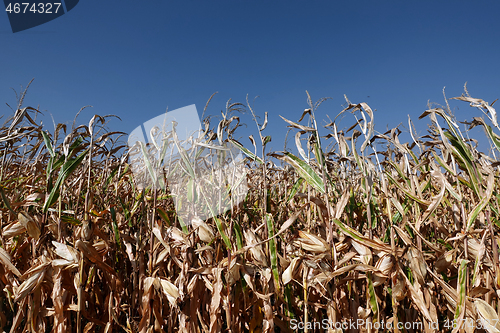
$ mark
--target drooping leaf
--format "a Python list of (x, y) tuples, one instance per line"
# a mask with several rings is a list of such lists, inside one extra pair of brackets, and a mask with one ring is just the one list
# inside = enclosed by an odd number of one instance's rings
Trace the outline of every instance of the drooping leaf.
[(297, 172), (301, 177), (305, 179), (307, 183), (308, 183), (321, 193), (325, 194), (325, 186), (321, 178), (312, 167), (294, 155), (286, 151), (282, 159), (291, 165)]

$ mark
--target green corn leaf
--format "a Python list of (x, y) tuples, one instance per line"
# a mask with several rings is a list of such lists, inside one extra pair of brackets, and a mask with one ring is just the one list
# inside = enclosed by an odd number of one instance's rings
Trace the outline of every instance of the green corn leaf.
[(73, 159), (69, 160), (64, 164), (54, 185), (43, 207), (43, 212), (46, 213), (48, 209), (51, 205), (57, 201), (59, 194), (59, 190), (62, 184), (67, 178), (82, 162), (89, 150), (87, 149), (77, 157)]
[(474, 222), (481, 211), (486, 207), (490, 200), (492, 196), (494, 184), (495, 184), (494, 174), (490, 173), (487, 180), (487, 189), (485, 194), (481, 199), (480, 201), (468, 216), (467, 225), (466, 231), (468, 232), (473, 225)]
[(159, 157), (159, 166), (162, 165), (168, 149), (170, 145), (169, 141), (165, 138), (162, 141), (162, 145)]
[(162, 219), (166, 222), (168, 226), (171, 226), (171, 223), (169, 218), (166, 212), (160, 207), (158, 207), (157, 210), (158, 213)]
[(206, 202), (211, 214), (213, 218), (216, 223), (217, 228), (225, 244), (227, 249), (231, 249), (232, 247), (230, 239), (229, 239), (225, 233), (222, 225), (222, 221), (218, 218), (217, 218), (215, 213), (211, 205), (208, 201), (203, 191), (200, 192), (203, 196)]
[(113, 206), (111, 206), (110, 209), (110, 211), (112, 219), (112, 228), (114, 232), (115, 238), (116, 243), (118, 244), (118, 248), (121, 249), (121, 244), (119, 231), (116, 218), (116, 212)]
[(321, 193), (325, 194), (325, 186), (320, 176), (305, 162), (289, 152), (285, 152), (283, 157), (280, 157), (295, 168), (298, 174), (303, 178), (312, 186)]
[(271, 263), (272, 270), (275, 281), (276, 289), (278, 293), (280, 289), (280, 275), (278, 269), (278, 260), (276, 244), (276, 238), (274, 238), (274, 224), (272, 216), (270, 213), (266, 214), (266, 218), (268, 230), (268, 236), (270, 240), (269, 243), (269, 247)]
[(4, 190), (4, 189), (1, 185), (0, 188), (0, 193), (4, 202), (6, 206), (9, 210), (10, 211), (15, 214), (15, 213), (11, 207), (10, 201), (9, 200), (6, 196)]
[(243, 238), (242, 234), (241, 227), (238, 222), (235, 221), (233, 225), (233, 230), (234, 228), (237, 244), (238, 249), (239, 251), (242, 247), (243, 249)]
[(341, 230), (352, 238), (358, 241), (362, 242), (364, 238), (363, 237), (360, 233), (346, 225), (337, 219), (334, 219), (333, 222), (339, 226)]
[(433, 150), (432, 153), (432, 154), (441, 167), (442, 167), (448, 172), (452, 175), (455, 175), (455, 173), (448, 164), (441, 159)]
[(127, 174), (127, 173), (129, 169), (129, 164), (126, 164), (120, 175), (118, 176), (117, 183), (122, 179), (125, 174)]
[[(44, 142), (51, 157), (48, 162), (47, 168), (46, 169), (47, 189), (49, 192), (52, 188), (52, 181), (50, 176), (54, 169), (53, 163), (56, 156), (54, 151), (53, 148), (52, 144), (48, 135), (45, 131), (41, 131), (44, 141)], [(62, 159), (61, 166), (64, 161)]]
[(293, 198), (295, 196), (304, 180), (303, 178), (299, 178), (295, 183), (291, 190), (290, 194), (287, 200), (287, 203), (289, 203)]
[(458, 319), (461, 315), (464, 310), (465, 312), (466, 290), (467, 268), (468, 260), (462, 259), (459, 269), (458, 276), (458, 298), (456, 310), (454, 317), (454, 319)]
[[(412, 150), (409, 150), (409, 153), (412, 157), (415, 163), (415, 164), (419, 165), (420, 163), (420, 161)], [(421, 164), (419, 167), (420, 171), (425, 172), (425, 170)]]
[(189, 231), (183, 219), (179, 216), (178, 215), (178, 219), (180, 224), (183, 231), (186, 235), (189, 234)]
[(154, 168), (148, 156), (148, 152), (147, 152), (145, 144), (143, 142), (139, 142), (143, 156), (144, 162), (151, 178), (153, 184), (154, 184), (155, 187), (158, 181), (160, 187), (163, 188), (164, 186), (163, 179), (159, 178), (158, 180), (154, 169)]
[(493, 132), (491, 127), (485, 124), (484, 123), (484, 127), (488, 136), (493, 143), (496, 148), (496, 149), (500, 151), (500, 138), (497, 134)]
[(368, 285), (369, 302), (373, 315), (373, 319), (378, 322), (378, 316), (379, 308), (375, 291), (372, 279), (372, 272), (367, 272), (366, 277), (367, 277)]
[(222, 225), (222, 221), (217, 217), (214, 217), (214, 219), (216, 223), (217, 228), (225, 244), (227, 249), (231, 249), (231, 243), (229, 239), (225, 233)]
[(47, 179), (51, 180), (50, 179), (49, 176), (56, 170), (60, 168), (60, 167), (74, 156), (74, 154), (81, 150), (82, 146), (83, 139), (81, 137), (77, 137), (68, 150), (68, 156), (61, 155), (55, 162), (53, 161), (56, 157), (55, 153), (54, 156), (49, 160), (49, 164), (47, 168)]
[(50, 139), (48, 135), (45, 131), (43, 131), (41, 132), (46, 146), (48, 151), (52, 158), (56, 157), (55, 156), (55, 155)]
[(82, 146), (83, 140), (84, 139), (80, 136), (75, 139), (75, 140), (71, 145), (68, 151), (68, 155), (67, 157), (68, 159), (72, 157), (83, 148)]
[(179, 145), (178, 148), (179, 151), (182, 159), (186, 168), (188, 173), (189, 173), (190, 177), (194, 179), (195, 177), (194, 169), (193, 168), (189, 159), (188, 155), (186, 151), (183, 147)]
[(125, 219), (130, 227), (132, 227), (131, 219), (131, 215), (127, 205), (124, 203), (123, 199), (119, 196), (118, 198), (120, 202)]
[[(79, 220), (70, 215), (62, 215), (61, 218), (62, 222), (67, 223), (69, 223), (75, 226), (78, 226), (82, 224), (83, 223)], [(49, 210), (50, 212), (50, 209)]]
[[(142, 190), (136, 195), (134, 204), (133, 205), (131, 210), (130, 211), (130, 216), (132, 216), (139, 210), (140, 206), (144, 199), (144, 190)], [(133, 182), (132, 183), (133, 185)]]
[(263, 160), (261, 158), (254, 154), (244, 147), (243, 146), (242, 144), (235, 140), (231, 139), (229, 141), (233, 144), (239, 149), (248, 157), (253, 160), (259, 163), (259, 164), (263, 164)]
[(319, 143), (317, 140), (314, 144), (314, 153), (317, 161), (319, 165), (323, 168), (324, 166), (324, 155)]
[(188, 201), (192, 203), (197, 201), (198, 195), (197, 197), (196, 185), (193, 178), (191, 178), (188, 180), (187, 187), (187, 197)]
[(195, 178), (195, 174), (186, 151), (181, 145), (177, 136), (175, 129), (172, 132), (175, 145), (177, 148), (182, 160), (183, 160), (185, 166), (190, 177), (194, 179)]
[(288, 285), (285, 285), (285, 291), (284, 295), (286, 306), (286, 312), (287, 316), (293, 319), (296, 317), (294, 311), (293, 303), (295, 302), (295, 296), (292, 291), (292, 288), (290, 284), (286, 284)]
[(446, 130), (445, 135), (450, 141), (453, 147), (453, 152), (456, 157), (461, 161), (467, 172), (471, 180), (470, 184), (476, 195), (481, 196), (479, 189), (479, 185), (482, 181), (481, 175), (477, 172), (477, 168), (474, 162), (473, 163), (474, 159), (467, 145), (461, 138), (454, 135), (450, 132)]

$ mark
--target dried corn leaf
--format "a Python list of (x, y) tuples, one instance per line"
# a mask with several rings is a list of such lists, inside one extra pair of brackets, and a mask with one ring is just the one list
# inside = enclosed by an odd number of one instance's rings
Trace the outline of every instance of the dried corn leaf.
[(352, 245), (356, 251), (360, 255), (356, 257), (356, 259), (364, 264), (369, 265), (371, 265), (372, 259), (372, 254), (369, 248), (358, 242), (353, 239), (351, 242)]
[(27, 231), (28, 235), (36, 240), (38, 240), (40, 236), (41, 232), (38, 226), (32, 217), (27, 213), (23, 212), (19, 212), (18, 217), (19, 221), (24, 227)]
[(82, 252), (83, 256), (95, 264), (101, 269), (105, 271), (110, 274), (117, 276), (116, 272), (107, 264), (102, 260), (102, 255), (100, 255), (97, 251), (90, 243), (81, 241), (82, 240), (77, 240), (75, 244), (76, 247)]
[(394, 265), (396, 261), (394, 257), (392, 255), (388, 254), (384, 254), (377, 262), (375, 266), (379, 271), (380, 272), (375, 272), (372, 277), (373, 279), (373, 284), (375, 287), (380, 285), (383, 284), (392, 271)]
[(215, 236), (213, 229), (206, 223), (202, 220), (197, 217), (192, 219), (192, 224), (195, 229), (197, 229), (197, 232), (200, 239), (201, 240), (206, 243), (210, 243), (213, 239)]
[(418, 308), (420, 312), (428, 322), (432, 323), (432, 318), (426, 305), (425, 301), (424, 301), (422, 292), (414, 287), (410, 282), (404, 273), (404, 272), (400, 271), (401, 276), (403, 276), (406, 284), (406, 288), (407, 288), (414, 305)]
[(0, 261), (6, 268), (20, 278), (21, 274), (17, 268), (12, 264), (10, 255), (1, 247), (0, 248)]
[(304, 250), (316, 253), (322, 253), (329, 252), (330, 247), (327, 242), (320, 237), (301, 230), (299, 230), (299, 238), (293, 241), (293, 245), (300, 248), (304, 249)]
[(475, 307), (477, 311), (483, 328), (487, 330), (490, 333), (500, 333), (500, 323), (499, 318), (494, 308), (484, 301), (480, 299), (476, 299), (474, 302)]
[(38, 271), (37, 271), (28, 279), (21, 284), (17, 290), (15, 295), (14, 302), (20, 302), (37, 287), (41, 284), (44, 278), (46, 270), (46, 265), (41, 264), (42, 268), (37, 267)]
[(445, 271), (451, 267), (457, 250), (455, 249), (447, 251), (443, 254), (435, 261), (434, 266), (435, 267), (437, 272), (440, 273)]
[(291, 281), (297, 276), (298, 276), (300, 272), (300, 268), (301, 258), (297, 257), (293, 259), (292, 260), (290, 264), (285, 270), (282, 275), (282, 280), (284, 285), (288, 284)]
[(59, 256), (69, 262), (77, 262), (78, 260), (78, 255), (76, 251), (71, 247), (65, 244), (54, 241), (52, 241), (52, 243), (55, 247), (54, 252)]
[(26, 228), (19, 222), (9, 224), (3, 229), (2, 233), (3, 237), (8, 238), (6, 239), (11, 238), (20, 235), (25, 232), (26, 232)]
[(414, 247), (410, 247), (407, 252), (407, 256), (409, 261), (411, 270), (416, 277), (418, 281), (421, 285), (425, 285), (425, 278), (427, 274), (427, 265), (424, 258), (422, 253)]
[(245, 230), (244, 233), (245, 238), (247, 245), (247, 246), (251, 246), (249, 250), (253, 258), (256, 262), (257, 263), (262, 266), (267, 266), (267, 258), (263, 250), (261, 245), (256, 245), (260, 243), (258, 237), (255, 233), (250, 230)]
[(468, 277), (467, 274), (467, 268), (468, 260), (462, 259), (459, 269), (458, 274), (457, 292), (458, 296), (458, 300), (454, 318), (458, 324), (453, 330), (453, 333), (455, 333), (459, 331), (464, 323), (462, 322), (465, 316), (466, 308), (465, 310), (466, 292), (467, 287), (466, 285)]
[(179, 294), (178, 289), (176, 286), (166, 279), (161, 278), (157, 278), (165, 295), (167, 296), (168, 300), (172, 306), (175, 306), (176, 304), (177, 299), (179, 298)]

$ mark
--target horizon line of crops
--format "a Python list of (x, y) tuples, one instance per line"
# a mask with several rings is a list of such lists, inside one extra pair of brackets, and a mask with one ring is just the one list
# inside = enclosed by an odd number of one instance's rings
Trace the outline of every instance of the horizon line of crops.
[[(398, 333), (398, 323), (422, 322), (424, 332), (473, 332), (480, 323), (487, 332), (500, 332), (500, 269), (498, 253), (499, 203), (498, 160), (478, 151), (467, 131), (462, 134), (445, 96), (446, 106), (426, 109), (420, 117), (432, 120), (427, 136), (417, 137), (409, 120), (412, 143), (400, 143), (398, 127), (384, 133), (375, 133), (373, 110), (365, 103), (353, 104), (346, 98), (346, 108), (326, 127), (331, 133), (320, 137), (315, 115), (324, 98), (315, 103), (307, 93), (308, 107), (297, 122), (281, 117), (294, 134), (298, 156), (290, 152), (265, 152), (271, 137), (264, 134), (268, 125), (267, 112), (262, 125), (250, 104), (228, 102), (222, 120), (214, 126), (205, 118), (205, 145), (233, 143), (247, 156), (247, 182), (252, 185), (243, 202), (224, 213), (205, 220), (184, 221), (176, 213), (173, 199), (167, 188), (137, 187), (127, 159), (129, 152), (121, 137), (126, 133), (106, 131), (107, 117), (93, 116), (88, 125), (56, 125), (54, 133), (46, 132), (36, 120), (37, 109), (22, 106), (26, 90), (19, 96), (16, 111), (0, 129), (0, 245), (0, 328), (14, 332), (116, 331), (139, 332), (292, 332), (290, 321), (308, 322), (362, 320), (366, 323), (390, 322)], [(466, 101), (486, 115), (465, 123), (470, 129), (482, 125), (491, 146), (500, 152), (500, 130), (494, 105), (472, 97), (466, 92), (453, 100)], [(234, 114), (248, 108), (259, 132), (261, 150), (252, 136), (253, 151), (233, 138), (241, 120)], [(348, 111), (355, 116), (355, 125), (340, 131), (337, 118)], [(144, 174), (156, 182), (155, 174), (145, 168)], [(200, 192), (195, 184), (179, 184)], [(154, 147), (143, 146), (144, 154)], [(445, 327), (454, 321), (459, 325)]]

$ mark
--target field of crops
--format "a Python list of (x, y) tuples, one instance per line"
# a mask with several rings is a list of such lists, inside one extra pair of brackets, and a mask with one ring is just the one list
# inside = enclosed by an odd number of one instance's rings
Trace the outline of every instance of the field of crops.
[[(470, 104), (471, 117), (466, 124), (456, 121), (448, 104), (422, 111), (421, 122), (428, 120), (429, 132), (418, 138), (410, 121), (411, 143), (401, 143), (399, 127), (383, 133), (375, 132), (373, 111), (367, 104), (346, 102), (342, 115), (352, 113), (353, 127), (341, 129), (335, 121), (327, 125), (328, 136), (319, 136), (316, 115), (322, 101), (310, 101), (300, 120), (283, 118), (282, 124), (268, 124), (267, 115), (260, 120), (249, 104), (228, 103), (220, 123), (205, 121), (204, 146), (208, 150), (224, 143), (232, 144), (245, 154), (246, 180), (250, 189), (241, 202), (226, 212), (203, 221), (195, 216), (177, 217), (173, 196), (165, 188), (137, 186), (131, 168), (125, 133), (107, 131), (108, 117), (94, 116), (87, 125), (58, 125), (52, 133), (37, 122), (38, 109), (23, 106), (24, 92), (0, 131), (0, 331), (11, 332), (364, 332), (500, 332), (500, 267), (499, 263), (500, 193), (497, 155), (500, 151), (500, 129), (494, 107), (483, 100), (470, 97), (467, 91), (453, 102)], [(270, 138), (264, 133), (274, 126), (289, 126), (297, 144), (293, 151), (266, 151)], [(259, 136), (241, 143), (235, 140), (240, 122), (237, 111), (244, 109), (254, 117)], [(481, 126), (492, 151), (488, 156), (479, 150), (467, 130)], [(181, 166), (175, 171), (189, 173), (192, 151), (184, 151), (176, 162)], [(146, 152), (154, 147), (142, 146), (144, 177), (156, 177)], [(185, 187), (194, 194), (203, 195), (194, 178), (187, 177)], [(174, 135), (165, 144), (176, 144)], [(166, 184), (172, 179), (163, 174)]]

